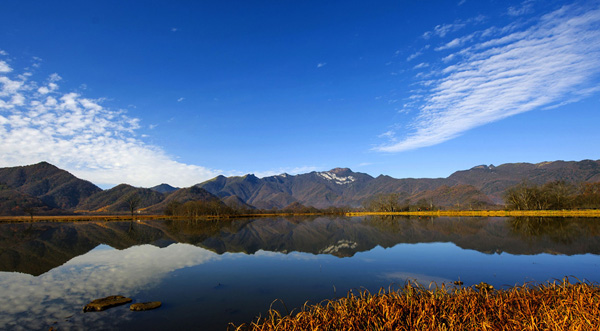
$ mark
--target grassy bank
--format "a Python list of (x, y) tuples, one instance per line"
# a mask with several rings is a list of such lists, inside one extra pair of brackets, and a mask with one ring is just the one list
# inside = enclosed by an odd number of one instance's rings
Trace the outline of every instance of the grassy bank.
[(314, 305), (305, 305), (301, 311), (294, 315), (283, 316), (276, 310), (270, 310), (265, 318), (259, 318), (256, 322), (232, 327), (236, 330), (596, 330), (600, 324), (600, 288), (598, 284), (580, 283), (571, 283), (566, 279), (561, 282), (549, 283), (537, 286), (516, 287), (506, 290), (497, 290), (471, 287), (463, 288), (436, 288), (432, 290), (410, 284), (400, 291), (382, 291), (373, 295), (366, 292), (350, 293), (347, 297)]
[[(55, 215), (49, 216), (37, 215), (33, 217), (27, 216), (0, 216), (0, 222), (74, 222), (97, 221), (128, 221), (132, 220), (131, 215)], [(135, 215), (133, 219), (138, 220), (166, 219), (165, 215)]]
[[(0, 216), (0, 222), (74, 222), (97, 221), (128, 221), (132, 220), (131, 214), (119, 214), (115, 215), (103, 214), (77, 214), (75, 215), (52, 215), (46, 216), (42, 215), (28, 216)], [(331, 214), (309, 213), (262, 213), (260, 214), (243, 214), (221, 215), (203, 215), (193, 219), (217, 220), (222, 219), (255, 218), (264, 217), (280, 217), (309, 216), (329, 215)], [(133, 220), (154, 220), (158, 219), (181, 220), (189, 220), (192, 218), (180, 216), (155, 215), (141, 214), (134, 214)]]
[[(436, 216), (459, 217), (515, 217), (524, 216), (528, 217), (532, 216), (545, 217), (600, 217), (600, 210), (572, 210), (524, 211), (488, 210), (469, 211), (451, 210), (443, 211), (394, 212), (351, 212), (342, 214), (346, 216)], [(91, 221), (127, 221), (132, 219), (131, 214), (119, 214), (115, 215), (101, 214), (78, 214), (73, 215), (64, 215), (54, 216), (35, 215), (33, 218), (29, 216), (0, 216), (0, 222), (68, 222)], [(224, 219), (247, 218), (273, 217), (312, 216), (333, 215), (337, 214), (323, 213), (259, 213), (256, 214), (208, 215), (200, 216), (199, 219)], [(135, 214), (133, 219), (138, 220), (167, 219), (179, 219), (186, 220), (190, 219), (189, 217), (157, 215)]]
[(412, 212), (354, 212), (346, 213), (346, 216), (392, 216), (396, 215), (413, 216), (437, 216), (460, 217), (512, 217), (527, 216), (550, 217), (600, 217), (600, 209), (590, 209), (588, 210), (475, 210), (471, 211), (461, 210), (418, 211)]

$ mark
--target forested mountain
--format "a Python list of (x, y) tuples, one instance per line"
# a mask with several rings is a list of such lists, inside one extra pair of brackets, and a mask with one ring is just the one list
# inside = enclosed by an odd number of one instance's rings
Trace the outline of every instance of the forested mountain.
[(411, 178), (397, 179), (383, 175), (374, 178), (367, 174), (354, 172), (346, 168), (338, 168), (323, 172), (313, 172), (294, 176), (286, 174), (261, 178), (251, 175), (240, 177), (228, 177), (220, 176), (197, 185), (222, 198), (235, 195), (246, 203), (264, 209), (283, 208), (295, 202), (308, 206), (323, 208), (331, 206), (342, 206), (359, 207), (368, 199), (379, 194), (397, 193), (405, 199), (414, 202), (424, 199), (439, 206), (456, 206), (502, 204), (504, 191), (509, 188), (523, 181), (541, 184), (556, 180), (562, 180), (568, 183), (594, 182), (600, 180), (600, 161), (584, 160), (577, 162), (554, 161), (535, 164), (525, 163), (504, 164), (496, 167), (483, 165), (474, 167), (468, 170), (458, 171), (446, 178)]
[(58, 168), (46, 162), (42, 162), (34, 165), (5, 168), (0, 168), (0, 184), (22, 195), (39, 199), (45, 208), (50, 209), (73, 209), (84, 200), (94, 194), (102, 192), (100, 188), (90, 182), (78, 178), (66, 171)]
[(95, 212), (114, 212), (129, 211), (129, 204), (128, 200), (134, 197), (137, 199), (135, 209), (143, 209), (159, 203), (165, 199), (165, 194), (146, 188), (139, 188), (126, 184), (121, 184), (110, 189), (99, 192), (89, 197), (77, 206), (78, 210), (83, 210)]
[(147, 209), (161, 214), (167, 201), (177, 200), (182, 203), (191, 200), (197, 200), (208, 201), (217, 197), (200, 188), (192, 188), (178, 189), (166, 184), (162, 184), (150, 189), (134, 187), (127, 184), (121, 184), (105, 191), (87, 181), (79, 179), (66, 171), (45, 162), (32, 165), (6, 168), (0, 168), (0, 215), (7, 215), (11, 216), (33, 214), (53, 214), (79, 212), (112, 213), (122, 213), (130, 211), (130, 199), (135, 197), (135, 210), (143, 210)]
[(149, 188), (152, 190), (159, 192), (159, 193), (168, 194), (178, 190), (179, 188), (171, 186), (171, 185), (165, 183)]
[(165, 183), (151, 188), (139, 188), (124, 184), (104, 191), (93, 184), (45, 162), (27, 166), (0, 168), (0, 215), (26, 215), (34, 209), (37, 214), (49, 213), (90, 212), (121, 213), (129, 211), (130, 205), (127, 198), (136, 197), (136, 210), (153, 213), (162, 213), (170, 202), (185, 203), (189, 201), (213, 201), (221, 198), (222, 204), (238, 209), (283, 209), (289, 206), (297, 206), (322, 208), (348, 206), (354, 208), (362, 206), (370, 199), (379, 195), (395, 193), (399, 199), (408, 203), (424, 203), (443, 207), (486, 208), (503, 203), (503, 196), (507, 189), (525, 181), (536, 185), (558, 180), (574, 184), (600, 181), (600, 160), (584, 160), (579, 162), (569, 161), (542, 162), (537, 164), (523, 163), (504, 164), (499, 166), (483, 165), (456, 172), (446, 178), (410, 178), (398, 179), (383, 175), (375, 177), (345, 168), (336, 168), (329, 171), (293, 175), (285, 174), (260, 178), (251, 174), (232, 177), (219, 176), (207, 181), (190, 187), (178, 189)]

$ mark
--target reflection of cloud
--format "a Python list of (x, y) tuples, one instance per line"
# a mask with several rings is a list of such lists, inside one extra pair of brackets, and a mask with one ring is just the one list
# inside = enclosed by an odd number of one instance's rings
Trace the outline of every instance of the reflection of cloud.
[(100, 318), (99, 315), (79, 313), (84, 305), (94, 299), (117, 294), (131, 296), (143, 289), (156, 285), (171, 272), (182, 268), (197, 265), (220, 258), (217, 254), (201, 248), (185, 244), (174, 244), (163, 249), (150, 245), (136, 246), (121, 251), (102, 245), (84, 255), (74, 258), (65, 264), (38, 277), (19, 273), (0, 273), (0, 305), (3, 309), (0, 313), (0, 324), (10, 328), (35, 329), (48, 329), (48, 325), (72, 315), (70, 320), (73, 324), (88, 323), (91, 318)]
[(177, 162), (160, 148), (143, 142), (137, 133), (141, 128), (139, 119), (126, 116), (125, 111), (107, 109), (103, 104), (104, 99), (92, 99), (75, 92), (61, 92), (58, 82), (62, 79), (56, 73), (41, 81), (33, 81), (31, 71), (20, 74), (11, 68), (7, 62), (0, 60), (0, 156), (0, 167), (16, 166), (47, 161), (76, 175), (99, 184), (115, 184), (125, 182), (138, 186), (152, 186), (162, 182), (167, 182), (176, 186), (188, 186), (216, 176), (219, 172), (199, 166)]
[(398, 271), (400, 272), (388, 272), (380, 274), (379, 278), (383, 279), (392, 283), (401, 284), (405, 284), (406, 280), (415, 281), (419, 284), (426, 287), (433, 283), (440, 285), (443, 283), (448, 283), (452, 282), (452, 280), (440, 277), (429, 275), (421, 274), (406, 272)]

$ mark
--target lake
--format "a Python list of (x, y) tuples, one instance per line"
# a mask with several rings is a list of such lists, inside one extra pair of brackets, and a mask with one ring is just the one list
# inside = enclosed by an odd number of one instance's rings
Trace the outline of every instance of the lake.
[[(284, 312), (299, 308), (307, 301), (313, 303), (345, 296), (350, 291), (365, 289), (375, 293), (381, 288), (402, 287), (408, 278), (426, 286), (461, 280), (468, 286), (484, 281), (499, 288), (530, 282), (535, 284), (569, 276), (571, 280), (600, 281), (600, 219), (500, 218), (314, 217), (310, 218), (280, 217), (215, 221), (157, 221), (0, 224), (0, 329), (116, 329), (185, 329), (226, 330), (229, 322), (240, 323), (249, 322), (272, 307)], [(92, 300), (111, 295), (125, 295), (135, 302), (162, 301), (163, 306), (153, 311), (131, 312), (127, 304), (101, 312), (82, 313), (83, 306)]]

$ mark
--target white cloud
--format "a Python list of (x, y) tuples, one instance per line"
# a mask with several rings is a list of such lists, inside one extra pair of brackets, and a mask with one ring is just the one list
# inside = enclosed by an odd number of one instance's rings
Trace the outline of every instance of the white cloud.
[(321, 62), (323, 63), (318, 63), (317, 65), (317, 69), (318, 68), (324, 67), (327, 63)]
[(149, 187), (164, 182), (181, 187), (190, 186), (216, 176), (220, 172), (203, 167), (176, 162), (159, 147), (146, 144), (136, 136), (140, 128), (139, 119), (128, 117), (123, 111), (107, 109), (102, 104), (103, 99), (91, 99), (74, 92), (64, 93), (59, 91), (58, 81), (62, 78), (56, 74), (50, 75), (45, 86), (29, 80), (29, 76), (16, 74), (10, 71), (0, 72), (0, 156), (0, 167), (23, 165), (47, 161), (74, 174), (97, 184), (112, 185), (124, 182), (132, 185)]
[(0, 60), (0, 73), (6, 73), (12, 71), (12, 68), (4, 61)]
[(429, 66), (429, 64), (427, 63), (421, 62), (423, 63), (420, 63), (412, 68), (417, 69), (425, 68)]
[(528, 111), (550, 107), (575, 101), (596, 92), (597, 79), (600, 73), (600, 8), (581, 8), (573, 6), (567, 6), (540, 17), (536, 23), (519, 31), (513, 31), (514, 26), (498, 31), (511, 31), (509, 34), (481, 42), (458, 51), (455, 57), (461, 59), (439, 72), (432, 72), (432, 77), (438, 77), (422, 84), (428, 91), (419, 109), (420, 113), (411, 126), (413, 132), (402, 139), (374, 148), (379, 151), (396, 152), (435, 145), (456, 137), (470, 129)]
[(182, 97), (181, 97), (177, 99), (177, 102), (181, 102), (186, 99)]

